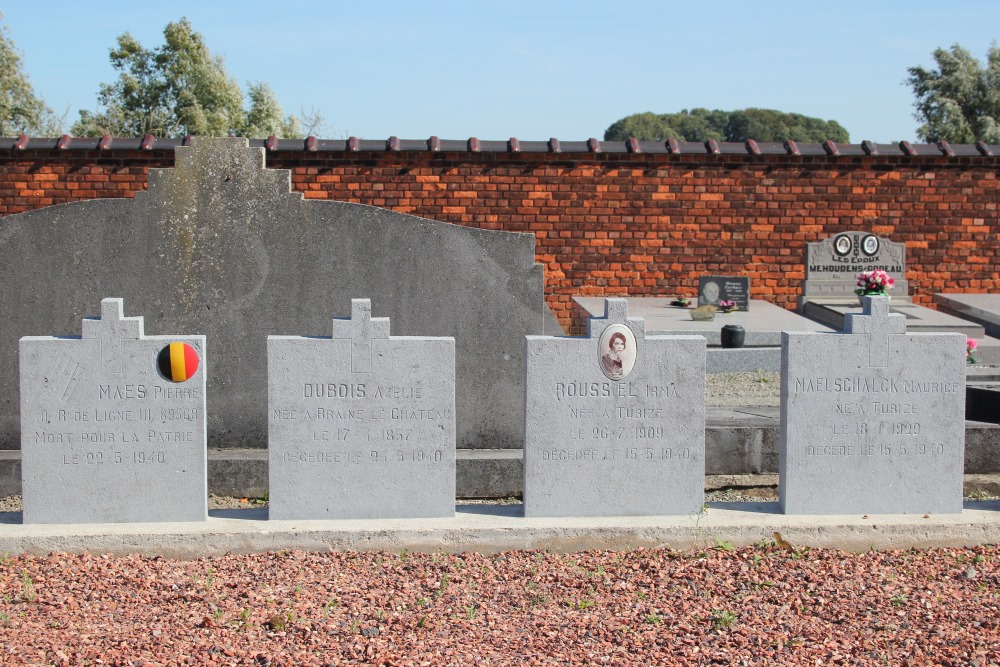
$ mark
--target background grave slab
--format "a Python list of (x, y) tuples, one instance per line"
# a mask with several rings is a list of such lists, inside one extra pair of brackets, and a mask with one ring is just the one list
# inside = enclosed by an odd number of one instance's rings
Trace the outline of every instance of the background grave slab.
[[(369, 296), (392, 321), (398, 335), (446, 336), (456, 338), (458, 441), (462, 447), (520, 448), (523, 437), (523, 336), (543, 333), (542, 267), (534, 262), (534, 235), (467, 228), (358, 204), (307, 200), (292, 191), (290, 171), (264, 168), (264, 148), (249, 148), (245, 139), (195, 137), (190, 146), (177, 147), (174, 169), (150, 169), (148, 189), (131, 200), (107, 199), (71, 203), (6, 217), (0, 235), (0, 303), (6, 322), (0, 330), (0, 375), (16, 376), (16, 341), (23, 336), (75, 330), (84, 306), (110, 294), (123, 296), (130, 307), (145, 314), (149, 332), (197, 331), (206, 334), (213, 362), (209, 370), (209, 443), (216, 448), (264, 447), (266, 440), (266, 336), (327, 331), (327, 315), (348, 316), (351, 298)], [(0, 384), (0, 448), (16, 448), (19, 436), (17, 384)]]

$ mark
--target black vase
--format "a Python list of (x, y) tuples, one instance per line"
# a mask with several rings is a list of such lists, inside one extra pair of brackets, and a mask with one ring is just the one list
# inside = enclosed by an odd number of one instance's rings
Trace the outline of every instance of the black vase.
[(724, 348), (739, 348), (743, 347), (745, 340), (745, 329), (739, 325), (724, 325), (721, 330), (721, 346)]

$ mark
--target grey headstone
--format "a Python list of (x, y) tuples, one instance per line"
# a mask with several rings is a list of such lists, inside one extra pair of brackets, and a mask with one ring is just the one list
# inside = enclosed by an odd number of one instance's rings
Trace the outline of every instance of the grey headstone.
[[(144, 336), (142, 317), (124, 317), (122, 299), (103, 299), (100, 319), (83, 319), (82, 337), (23, 337), (20, 342), (21, 424), (23, 519), (25, 523), (72, 523), (200, 521), (207, 519), (206, 406), (205, 336)], [(196, 371), (171, 379), (161, 374), (157, 361), (161, 351), (172, 343), (186, 343), (198, 357)]]
[[(607, 299), (604, 318), (589, 319), (589, 335), (585, 338), (527, 337), (527, 380), (524, 470), (524, 516), (686, 515), (699, 513), (704, 498), (706, 341), (702, 336), (645, 337), (643, 319), (628, 317), (626, 299)], [(624, 337), (625, 349), (620, 352), (620, 366), (609, 357), (616, 335)]]
[(371, 300), (354, 299), (351, 319), (333, 321), (332, 337), (315, 338), (276, 336), (268, 337), (269, 417), (269, 518), (274, 519), (354, 519), (444, 517), (454, 516), (456, 474), (455, 419), (455, 341), (451, 338), (389, 336), (390, 319), (371, 317)]
[(958, 334), (905, 334), (905, 316), (889, 313), (889, 299), (865, 297), (863, 313), (849, 314), (844, 334), (784, 333), (782, 343), (781, 430), (779, 449), (779, 493), (782, 510), (789, 514), (956, 513), (962, 510), (965, 421), (965, 337)]
[(888, 272), (896, 281), (892, 294), (903, 297), (909, 294), (905, 263), (905, 244), (893, 242), (870, 233), (854, 232), (842, 232), (819, 242), (807, 243), (805, 274), (803, 286), (803, 298), (854, 298), (858, 274), (864, 271), (879, 269)]
[(709, 305), (718, 306), (720, 301), (724, 300), (733, 301), (736, 305), (736, 310), (748, 311), (750, 303), (750, 278), (745, 276), (699, 276), (698, 305), (703, 306)]
[[(351, 298), (366, 295), (392, 320), (396, 335), (455, 337), (458, 441), (461, 447), (520, 448), (523, 440), (523, 336), (542, 333), (543, 307), (542, 269), (535, 261), (533, 234), (473, 229), (352, 203), (309, 200), (291, 189), (290, 170), (265, 168), (264, 148), (249, 148), (245, 139), (195, 137), (189, 147), (177, 147), (174, 169), (150, 169), (148, 190), (131, 199), (102, 199), (61, 205), (6, 217), (0, 230), (0, 306), (5, 320), (0, 332), (0, 377), (16, 375), (16, 341), (22, 336), (69, 330), (81, 319), (80, 304), (93, 303), (110, 292), (124, 297), (131, 307), (145, 314), (149, 332), (196, 331), (207, 335), (211, 353), (209, 435), (213, 448), (265, 447), (266, 440), (266, 336), (326, 331), (330, 316), (348, 316)], [(18, 431), (16, 385), (0, 383), (0, 447), (15, 448)]]

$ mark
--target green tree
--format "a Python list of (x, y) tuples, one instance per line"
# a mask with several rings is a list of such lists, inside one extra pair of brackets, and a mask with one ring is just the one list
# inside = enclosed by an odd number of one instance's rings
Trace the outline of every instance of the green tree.
[(222, 58), (211, 53), (200, 34), (195, 32), (187, 18), (167, 24), (164, 32), (165, 44), (155, 49), (146, 49), (129, 32), (117, 37), (117, 47), (110, 50), (111, 65), (120, 74), (115, 82), (101, 84), (98, 96), (100, 111), (83, 111), (71, 130), (75, 136), (100, 136), (106, 134), (118, 136), (182, 136), (186, 135), (223, 136), (232, 133), (244, 136), (300, 136), (300, 125), (293, 115), (286, 118), (273, 92), (265, 83), (253, 83), (248, 88), (249, 108), (244, 110), (244, 96), (237, 82), (226, 72)]
[(849, 142), (849, 134), (838, 122), (768, 109), (749, 108), (735, 111), (709, 110), (702, 107), (671, 114), (654, 114), (650, 112), (628, 116), (617, 121), (607, 129), (604, 136), (605, 140), (623, 140), (634, 137), (640, 140), (661, 141), (671, 138), (681, 141), (704, 141), (710, 139), (741, 142), (747, 139), (769, 142), (789, 139), (805, 142), (819, 142), (829, 139), (842, 143)]
[(21, 56), (8, 36), (8, 28), (0, 22), (0, 136), (16, 136), (22, 132), (40, 136), (57, 136), (62, 134), (62, 121), (35, 92), (23, 70)]
[(980, 139), (990, 143), (1000, 143), (1000, 53), (1000, 48), (994, 44), (989, 50), (985, 67), (968, 51), (955, 43), (949, 50), (937, 49), (932, 53), (937, 68), (929, 70), (919, 66), (909, 68), (907, 81), (915, 96), (916, 120), (923, 122), (916, 132), (922, 140), (933, 142), (944, 140), (957, 143), (971, 143)]

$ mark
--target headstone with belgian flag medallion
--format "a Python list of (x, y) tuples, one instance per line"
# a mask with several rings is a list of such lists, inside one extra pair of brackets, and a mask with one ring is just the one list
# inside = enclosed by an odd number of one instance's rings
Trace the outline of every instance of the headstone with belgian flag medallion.
[(100, 318), (83, 319), (82, 337), (25, 336), (20, 339), (20, 366), (23, 523), (64, 523), (200, 521), (207, 519), (206, 456), (206, 373), (204, 336), (144, 336), (142, 317), (125, 317), (122, 299), (103, 299)]

